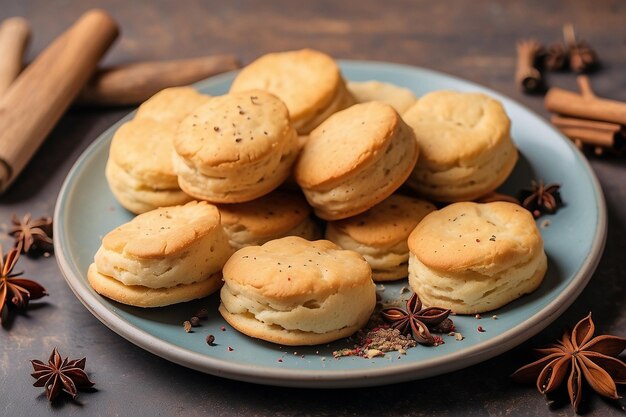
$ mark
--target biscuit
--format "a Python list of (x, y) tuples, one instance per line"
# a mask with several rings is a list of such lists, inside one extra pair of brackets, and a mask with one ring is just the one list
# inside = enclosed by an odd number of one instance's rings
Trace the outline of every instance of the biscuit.
[(230, 92), (237, 92), (255, 89), (265, 90), (279, 97), (287, 106), (292, 121), (299, 134), (307, 134), (332, 114), (354, 104), (354, 100), (346, 87), (338, 66), (331, 57), (321, 52), (310, 49), (266, 54), (242, 69), (232, 83)]
[(408, 242), (410, 251), (409, 268), (409, 284), (426, 305), (447, 308), (459, 314), (474, 314), (496, 309), (534, 290), (542, 283), (547, 267), (547, 260), (543, 246), (543, 241), (532, 215), (520, 206), (509, 202), (477, 203), (464, 202), (452, 204), (425, 217), (410, 235)]
[(138, 120), (149, 118), (157, 121), (179, 123), (196, 108), (210, 100), (210, 96), (199, 93), (193, 87), (171, 87), (160, 91), (144, 102), (138, 108), (134, 118)]
[(390, 105), (400, 114), (409, 109), (418, 99), (411, 90), (393, 84), (376, 81), (354, 82), (350, 81), (347, 85), (348, 90), (353, 96), (357, 103), (362, 103), (372, 101), (380, 101)]
[(472, 200), (492, 192), (504, 182), (512, 171), (519, 155), (510, 135), (510, 122), (503, 107), (498, 101), (479, 93), (462, 93), (450, 91), (436, 91), (422, 97), (401, 116), (413, 129), (421, 151), (421, 156), (407, 183), (420, 194), (429, 199), (446, 202)]
[(91, 285), (100, 294), (120, 302), (142, 307), (154, 307), (176, 303), (206, 296), (220, 287), (221, 269), (232, 252), (226, 235), (221, 227), (219, 211), (215, 206), (202, 202), (193, 201), (181, 206), (160, 208), (140, 215), (105, 235), (90, 267), (88, 278)]
[(308, 240), (314, 240), (320, 238), (319, 228), (311, 218), (311, 209), (300, 194), (275, 191), (263, 197), (246, 203), (223, 205), (218, 206), (221, 216), (221, 222), (228, 237), (231, 245), (234, 249), (240, 249), (245, 246), (260, 245), (272, 240), (288, 236), (299, 236)]
[(127, 121), (116, 131), (113, 137), (105, 170), (105, 175), (112, 193), (123, 207), (136, 214), (143, 213), (160, 207), (184, 204), (192, 199), (179, 188), (171, 157), (173, 151), (172, 138), (176, 132), (175, 127), (171, 123), (159, 122), (149, 119)]
[(343, 250), (329, 241), (321, 240), (313, 242), (297, 237), (287, 237), (268, 242), (261, 246), (250, 246), (237, 251), (224, 266), (224, 285), (221, 291), (221, 302), (219, 310), (228, 323), (241, 332), (249, 336), (284, 345), (312, 345), (326, 343), (349, 336), (361, 328), (368, 322), (376, 303), (376, 293), (369, 265), (357, 252)]
[(409, 248), (407, 242), (409, 235), (421, 220), (428, 214), (436, 209), (434, 205), (426, 201), (395, 194), (365, 212), (353, 217), (328, 223), (325, 238), (345, 249), (353, 250), (361, 254), (370, 264), (374, 281), (390, 281), (406, 277), (408, 273)]
[(308, 201), (314, 208), (316, 215), (326, 220), (336, 220), (349, 217), (366, 211), (392, 194), (406, 180), (416, 163), (419, 152), (413, 133), (391, 106), (380, 102), (369, 102), (355, 105), (332, 116), (313, 131), (302, 149), (294, 171), (296, 181), (301, 186)]
[(183, 191), (196, 198), (216, 203), (237, 203), (249, 201), (267, 194), (280, 185), (289, 175), (298, 152), (298, 136), (290, 122), (287, 107), (274, 95), (258, 90), (254, 90), (211, 98), (207, 103), (197, 108), (179, 124), (174, 141), (174, 163), (179, 185)]

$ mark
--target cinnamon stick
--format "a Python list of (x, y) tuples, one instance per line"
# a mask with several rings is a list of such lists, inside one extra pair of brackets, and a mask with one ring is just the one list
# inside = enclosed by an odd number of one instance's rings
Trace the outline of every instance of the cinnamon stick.
[(553, 124), (559, 128), (582, 128), (586, 129), (603, 131), (607, 131), (615, 133), (621, 131), (621, 125), (614, 123), (568, 117), (561, 116), (557, 115), (553, 115), (551, 118), (552, 125)]
[(118, 34), (118, 28), (112, 17), (102, 10), (90, 10), (79, 18), (76, 23), (49, 45), (18, 77), (6, 93), (0, 99), (0, 178), (0, 191), (4, 191), (19, 174), (92, 74), (98, 62), (114, 41)]
[(544, 87), (542, 76), (539, 70), (534, 66), (537, 56), (541, 50), (541, 45), (535, 40), (522, 40), (517, 43), (517, 64), (515, 76), (515, 80), (518, 87), (522, 92), (531, 93), (541, 91)]
[(233, 55), (223, 54), (190, 59), (163, 61), (140, 62), (99, 70), (92, 79), (83, 89), (78, 98), (78, 103), (84, 105), (121, 106), (139, 104), (164, 88), (178, 86), (188, 85), (216, 74), (235, 69), (240, 66), (237, 60)]
[(579, 94), (556, 87), (550, 88), (545, 97), (544, 104), (548, 111), (568, 116), (573, 116), (585, 119), (590, 119), (626, 125), (626, 103), (615, 100), (597, 97), (592, 93), (587, 76), (579, 76), (578, 81), (583, 94)]
[(572, 140), (578, 139), (585, 145), (590, 145), (608, 147), (614, 147), (616, 142), (616, 136), (619, 131), (600, 130), (591, 128), (579, 127), (558, 127), (561, 132)]
[(30, 40), (31, 34), (30, 28), (28, 22), (24, 19), (20, 17), (15, 17), (4, 20), (0, 26), (0, 97), (4, 94), (12, 83), (17, 77), (22, 69), (24, 53)]

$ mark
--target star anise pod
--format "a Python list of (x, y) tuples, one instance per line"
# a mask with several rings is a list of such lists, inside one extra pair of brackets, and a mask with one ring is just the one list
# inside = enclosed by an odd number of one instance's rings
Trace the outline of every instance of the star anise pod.
[(541, 179), (540, 181), (532, 181), (531, 188), (523, 189), (520, 193), (520, 199), (522, 202), (522, 206), (531, 212), (534, 217), (539, 217), (544, 213), (554, 213), (561, 206), (562, 202), (559, 190), (561, 185), (554, 183), (546, 185)]
[(614, 336), (604, 335), (593, 337), (595, 329), (590, 312), (587, 317), (578, 322), (571, 334), (565, 330), (562, 339), (542, 349), (536, 349), (542, 358), (517, 370), (511, 377), (518, 382), (531, 382), (536, 380), (537, 389), (543, 394), (551, 393), (561, 385), (568, 373), (567, 389), (572, 406), (578, 411), (581, 401), (583, 378), (594, 391), (602, 396), (614, 399), (619, 399), (616, 389), (616, 384), (626, 384), (626, 364), (620, 360), (615, 358), (626, 348), (626, 339)]
[(32, 386), (39, 387), (45, 387), (44, 391), (48, 400), (52, 401), (63, 392), (69, 394), (72, 398), (76, 398), (78, 390), (82, 390), (93, 387), (94, 383), (90, 381), (84, 370), (86, 361), (86, 358), (76, 360), (62, 359), (56, 348), (54, 348), (48, 360), (47, 364), (39, 360), (31, 360), (32, 365), (35, 372), (30, 375), (37, 380)]
[(14, 214), (12, 218), (13, 227), (9, 230), (9, 234), (16, 239), (15, 246), (21, 243), (23, 253), (30, 253), (35, 250), (52, 250), (53, 246), (52, 233), (52, 219), (49, 217), (43, 217), (33, 221), (30, 214), (26, 214), (21, 220)]
[(566, 24), (563, 28), (563, 35), (568, 48), (569, 62), (570, 68), (576, 72), (581, 73), (590, 71), (596, 69), (599, 65), (599, 60), (596, 53), (587, 42), (577, 40), (574, 28), (572, 24)]
[(381, 311), (381, 315), (386, 322), (390, 323), (391, 327), (397, 329), (404, 335), (411, 333), (414, 339), (419, 343), (425, 345), (434, 345), (437, 339), (429, 332), (448, 319), (446, 323), (447, 327), (453, 328), (453, 324), (448, 318), (450, 310), (437, 307), (431, 307), (422, 309), (422, 303), (417, 294), (415, 292), (406, 303), (406, 309), (395, 307), (386, 308)]
[(549, 46), (546, 51), (544, 58), (544, 64), (547, 70), (553, 71), (557, 71), (562, 70), (568, 65), (569, 61), (569, 53), (567, 49), (563, 43), (556, 43)]
[(599, 59), (596, 53), (589, 44), (583, 41), (579, 41), (569, 47), (569, 64), (571, 69), (578, 73), (582, 73), (591, 71), (595, 69), (599, 66)]
[(3, 258), (1, 246), (0, 248), (0, 324), (5, 316), (4, 312), (8, 310), (11, 305), (19, 309), (26, 309), (30, 300), (37, 299), (47, 295), (46, 289), (39, 284), (29, 279), (17, 277), (23, 274), (23, 272), (12, 272), (19, 258), (21, 250), (21, 243), (18, 247), (12, 248)]

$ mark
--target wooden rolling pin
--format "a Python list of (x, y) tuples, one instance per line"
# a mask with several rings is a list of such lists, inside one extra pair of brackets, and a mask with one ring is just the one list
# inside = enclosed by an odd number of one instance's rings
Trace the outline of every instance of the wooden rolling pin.
[(114, 20), (103, 10), (91, 10), (81, 16), (77, 22), (48, 46), (19, 76), (0, 100), (0, 192), (5, 190), (19, 174), (65, 111), (92, 75), (99, 61), (118, 35), (118, 27)]
[(0, 26), (0, 65), (0, 96), (2, 96), (17, 77), (22, 69), (24, 53), (29, 42), (31, 33), (30, 28), (26, 20), (20, 17), (14, 17), (5, 20)]
[(122, 65), (97, 71), (95, 75), (83, 89), (78, 98), (78, 104), (85, 105), (122, 106), (140, 104), (162, 89), (171, 87), (188, 85), (216, 74), (235, 69), (240, 66), (237, 60), (233, 55), (223, 54), (190, 59), (144, 62)]

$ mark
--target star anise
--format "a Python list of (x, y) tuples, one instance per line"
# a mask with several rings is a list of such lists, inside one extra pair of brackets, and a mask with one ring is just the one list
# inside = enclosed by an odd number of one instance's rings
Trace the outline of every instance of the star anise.
[(554, 183), (546, 185), (541, 179), (539, 182), (533, 181), (530, 188), (524, 189), (520, 192), (520, 199), (522, 202), (522, 206), (532, 213), (534, 217), (539, 217), (544, 213), (553, 213), (558, 209), (562, 202), (559, 190), (561, 185)]
[(15, 215), (13, 215), (12, 222), (14, 226), (8, 233), (16, 239), (15, 246), (17, 246), (21, 241), (23, 253), (29, 253), (36, 250), (52, 250), (53, 246), (52, 235), (52, 219), (49, 217), (43, 217), (33, 221), (30, 214), (26, 214), (21, 220)]
[[(381, 311), (381, 315), (386, 322), (390, 323), (391, 327), (397, 329), (403, 334), (407, 334), (411, 333), (414, 339), (419, 343), (425, 345), (434, 345), (437, 341), (436, 337), (432, 336), (430, 331), (435, 329), (442, 332), (451, 331), (453, 328), (453, 323), (448, 318), (451, 311), (437, 307), (431, 307), (422, 309), (422, 303), (417, 294), (415, 292), (406, 303), (406, 309), (395, 307), (386, 308)], [(441, 326), (447, 319), (445, 329)]]
[(2, 249), (0, 246), (0, 323), (2, 323), (3, 319), (8, 313), (9, 306), (13, 306), (22, 310), (26, 308), (30, 300), (37, 299), (47, 295), (46, 289), (39, 284), (29, 279), (23, 278), (15, 278), (23, 274), (23, 272), (12, 272), (19, 258), (21, 250), (21, 243), (16, 247), (11, 249), (4, 258), (2, 254)]
[(568, 63), (569, 53), (564, 44), (562, 43), (555, 43), (548, 47), (544, 57), (544, 64), (547, 70), (553, 71), (557, 71), (562, 70), (566, 67)]
[(32, 386), (39, 387), (45, 387), (45, 393), (49, 401), (53, 401), (57, 397), (63, 392), (69, 394), (72, 398), (76, 398), (78, 390), (82, 390), (93, 387), (94, 383), (90, 381), (84, 370), (86, 361), (86, 358), (76, 360), (62, 359), (55, 347), (46, 364), (39, 360), (31, 360), (32, 365), (35, 372), (30, 375), (37, 380)]
[(587, 72), (596, 69), (599, 65), (599, 60), (596, 53), (587, 42), (577, 40), (573, 25), (571, 24), (566, 24), (563, 28), (563, 34), (568, 48), (569, 60), (569, 65), (572, 70), (579, 73)]
[(545, 394), (551, 393), (560, 386), (569, 372), (567, 388), (571, 404), (578, 412), (581, 400), (583, 377), (592, 389), (602, 396), (614, 399), (619, 399), (616, 389), (616, 384), (626, 384), (626, 364), (620, 360), (615, 358), (626, 348), (626, 339), (608, 335), (603, 335), (593, 338), (595, 327), (590, 315), (579, 321), (570, 336), (569, 331), (564, 332), (561, 340), (549, 345), (545, 348), (536, 350), (542, 358), (517, 370), (511, 377), (518, 382), (531, 382), (536, 380), (536, 385), (540, 393)]
[(599, 59), (596, 53), (589, 44), (583, 41), (579, 41), (569, 47), (569, 64), (571, 69), (578, 73), (591, 72), (599, 66)]

